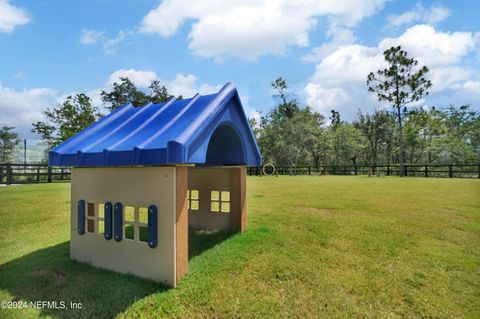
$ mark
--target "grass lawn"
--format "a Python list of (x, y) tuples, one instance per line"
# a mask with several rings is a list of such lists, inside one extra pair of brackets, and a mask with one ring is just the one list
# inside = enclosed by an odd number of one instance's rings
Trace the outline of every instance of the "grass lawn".
[(190, 270), (176, 289), (168, 289), (152, 282), (95, 268), (69, 260), (69, 184), (52, 184), (0, 187), (0, 300), (48, 300), (82, 302), (83, 310), (58, 310), (46, 309), (0, 310), (0, 318), (68, 317), (72, 318), (151, 317), (260, 317), (473, 318), (480, 318), (480, 180), (452, 179), (341, 177), (343, 176), (295, 177), (264, 178), (252, 177), (248, 179), (248, 231), (243, 235), (231, 235), (220, 233), (190, 233)]

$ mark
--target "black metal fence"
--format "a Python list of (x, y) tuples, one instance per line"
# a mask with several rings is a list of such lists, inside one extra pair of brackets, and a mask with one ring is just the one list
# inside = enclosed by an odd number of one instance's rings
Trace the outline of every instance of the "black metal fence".
[(10, 184), (33, 183), (68, 181), (70, 180), (70, 169), (63, 167), (54, 167), (43, 164), (18, 164), (9, 163), (5, 164), (0, 164), (0, 184)]
[[(70, 180), (70, 168), (60, 167), (54, 167), (43, 164), (18, 164), (8, 163), (6, 164), (0, 164), (0, 184), (11, 184), (53, 182)], [(278, 175), (368, 175), (399, 176), (399, 165), (380, 165), (376, 166), (358, 165), (343, 165), (341, 166), (306, 166), (278, 167), (276, 168)], [(423, 165), (409, 164), (404, 166), (404, 176), (428, 177), (451, 178), (480, 178), (480, 164), (446, 165), (435, 164), (431, 165)], [(248, 175), (253, 176), (261, 175), (262, 167), (249, 167), (247, 171)]]
[[(375, 166), (361, 165), (343, 165), (339, 166), (308, 166), (276, 167), (277, 175), (368, 175), (398, 176), (400, 170), (398, 165), (379, 165)], [(480, 178), (480, 164), (444, 165), (440, 164), (422, 165), (412, 164), (404, 165), (404, 176), (428, 177), (451, 178)], [(248, 170), (248, 175), (253, 176), (258, 176), (262, 174), (260, 167), (250, 167)]]

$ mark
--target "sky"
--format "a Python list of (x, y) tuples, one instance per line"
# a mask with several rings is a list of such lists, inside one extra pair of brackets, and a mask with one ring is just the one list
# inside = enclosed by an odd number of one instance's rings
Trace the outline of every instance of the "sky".
[(382, 51), (394, 45), (400, 45), (421, 64), (429, 66), (428, 76), (433, 84), (429, 95), (412, 106), (426, 107), (471, 104), (476, 110), (480, 108), (480, 2), (472, 0), (458, 1), (315, 0), (142, 0), (52, 1), (0, 0), (0, 124), (14, 126), (21, 137), (34, 141), (40, 139), (31, 131), (32, 123), (43, 119), (41, 109), (57, 105), (70, 94), (85, 92), (91, 96), (95, 104), (101, 106), (100, 91), (109, 88), (120, 76), (128, 76), (142, 90), (153, 80), (160, 80), (174, 95), (193, 96), (196, 92), (207, 93), (216, 91), (229, 81), (237, 87), (247, 114), (252, 117), (269, 112), (274, 104), (270, 82), (282, 75), (290, 85), (290, 95), (300, 103), (328, 116), (331, 109), (338, 110), (344, 120), (353, 120), (359, 112), (367, 113), (387, 106), (378, 102), (373, 94), (367, 92), (366, 75), (384, 66)]

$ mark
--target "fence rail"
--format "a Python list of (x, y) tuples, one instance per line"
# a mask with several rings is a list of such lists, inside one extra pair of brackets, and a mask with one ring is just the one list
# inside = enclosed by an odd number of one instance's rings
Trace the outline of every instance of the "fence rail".
[(63, 167), (54, 167), (43, 164), (21, 164), (7, 163), (5, 164), (0, 164), (0, 184), (11, 184), (34, 183), (65, 181), (70, 181), (70, 169)]
[[(399, 176), (399, 165), (379, 165), (375, 166), (361, 165), (342, 165), (338, 166), (306, 166), (278, 167), (276, 168), (278, 175), (370, 175)], [(434, 164), (428, 165), (408, 164), (404, 166), (404, 176), (428, 177), (451, 178), (480, 178), (480, 164), (463, 164), (459, 165), (449, 164)], [(256, 176), (261, 175), (261, 167), (249, 167), (247, 173), (251, 176)]]
[[(5, 164), (0, 164), (0, 184), (11, 184), (34, 183), (66, 181), (70, 181), (70, 168), (60, 167), (54, 167), (43, 164), (20, 164), (9, 163)], [(398, 176), (399, 172), (399, 165), (379, 165), (375, 166), (359, 165), (343, 165), (341, 166), (308, 166), (276, 167), (278, 175), (375, 175)], [(405, 176), (429, 177), (452, 178), (480, 178), (480, 164), (446, 165), (437, 164), (427, 165), (408, 164), (404, 166), (404, 172)], [(249, 167), (247, 171), (248, 175), (253, 176), (261, 174), (261, 167)]]

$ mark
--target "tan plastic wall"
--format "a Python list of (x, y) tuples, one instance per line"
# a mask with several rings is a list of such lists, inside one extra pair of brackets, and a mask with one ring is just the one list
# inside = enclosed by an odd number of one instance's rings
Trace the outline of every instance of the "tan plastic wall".
[(188, 185), (188, 167), (184, 166), (177, 166), (176, 169), (176, 284), (180, 281), (181, 277), (188, 272), (188, 203), (187, 199)]
[[(246, 230), (246, 171), (245, 167), (222, 167), (208, 168), (190, 167), (188, 170), (189, 190), (199, 190), (199, 210), (189, 210), (189, 226), (194, 229), (208, 229), (206, 230), (221, 229), (227, 231), (240, 231), (242, 232)], [(211, 191), (230, 191), (230, 213), (220, 212), (211, 212)]]
[[(176, 167), (133, 167), (131, 168), (72, 168), (71, 211), (71, 233), (70, 250), (71, 258), (83, 262), (89, 263), (95, 266), (123, 273), (130, 273), (172, 286), (176, 286), (176, 215)], [(89, 233), (86, 227), (84, 236), (77, 233), (77, 202), (82, 199), (86, 202), (101, 203), (110, 202), (114, 204), (119, 201), (124, 206), (148, 207), (150, 205), (156, 205), (158, 210), (158, 245), (152, 249), (144, 242), (126, 239), (124, 235), (122, 241), (118, 242), (113, 239), (107, 240), (97, 232), (97, 223), (95, 229), (96, 233)]]

